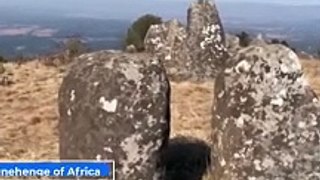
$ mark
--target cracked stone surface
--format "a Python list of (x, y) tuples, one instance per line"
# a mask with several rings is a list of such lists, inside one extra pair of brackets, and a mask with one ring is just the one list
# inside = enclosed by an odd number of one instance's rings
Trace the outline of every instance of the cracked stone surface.
[(157, 59), (153, 58), (148, 54), (131, 54), (103, 51), (87, 54), (79, 57), (71, 66), (69, 71), (63, 80), (59, 93), (59, 106), (60, 120), (59, 124), (60, 140), (60, 159), (86, 159), (115, 160), (116, 164), (116, 177), (120, 180), (138, 180), (143, 179), (158, 180), (162, 179), (164, 174), (163, 169), (159, 167), (160, 157), (161, 153), (167, 146), (170, 128), (170, 86), (164, 69), (162, 65)]
[(228, 49), (229, 53), (235, 54), (241, 49), (240, 42), (240, 38), (235, 35), (231, 34), (227, 34), (225, 35), (226, 41), (226, 48)]
[(226, 58), (225, 39), (224, 32), (216, 6), (214, 1), (210, 0), (205, 0), (201, 2), (192, 3), (188, 10), (187, 28), (176, 20), (169, 21), (163, 24), (151, 26), (145, 38), (145, 46), (147, 51), (156, 54), (163, 62), (169, 76), (172, 80), (179, 81), (191, 80), (192, 81), (201, 81), (214, 78), (221, 65)]
[(281, 45), (258, 45), (245, 48), (229, 59), (227, 67), (218, 76), (216, 80), (212, 122), (213, 132), (213, 156), (214, 178), (218, 180), (313, 180), (320, 180), (320, 104), (318, 98), (305, 80), (298, 57), (293, 51)]

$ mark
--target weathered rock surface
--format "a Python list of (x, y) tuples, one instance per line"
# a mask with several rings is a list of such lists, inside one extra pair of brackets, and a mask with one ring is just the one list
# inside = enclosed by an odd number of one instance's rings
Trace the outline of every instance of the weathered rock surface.
[(238, 36), (230, 34), (226, 34), (225, 36), (226, 40), (226, 47), (230, 53), (234, 54), (238, 52), (242, 47), (240, 45), (240, 40)]
[(151, 26), (145, 38), (145, 46), (147, 51), (156, 54), (163, 61), (169, 75), (172, 80), (182, 81), (185, 80), (197, 80), (195, 81), (210, 79), (214, 78), (219, 67), (225, 58), (225, 40), (223, 28), (221, 24), (217, 9), (213, 1), (204, 0), (192, 4), (188, 10), (188, 22), (187, 27), (185, 27), (175, 20), (164, 23), (164, 24)]
[(228, 67), (216, 78), (215, 92), (214, 115), (212, 123), (213, 129), (213, 141), (215, 145), (213, 150), (214, 178), (218, 180), (320, 180), (320, 103), (314, 92), (310, 88), (303, 76), (299, 60), (295, 53), (281, 45), (265, 45), (263, 46), (252, 46), (242, 50), (228, 62)]
[(189, 58), (186, 53), (185, 43), (184, 42), (187, 36), (186, 29), (181, 23), (176, 20), (171, 20), (162, 24), (154, 25), (151, 26), (146, 36), (145, 41), (145, 45), (146, 51), (156, 55), (163, 63), (166, 69), (167, 74), (172, 78), (182, 78), (190, 74), (185, 67), (185, 61), (180, 60)]
[(60, 159), (100, 159), (115, 160), (116, 164), (116, 177), (120, 180), (136, 180), (140, 179), (147, 180), (156, 180), (161, 179), (164, 174), (163, 170), (158, 167), (160, 155), (167, 145), (169, 136), (170, 125), (170, 86), (163, 67), (161, 63), (156, 59), (152, 58), (147, 54), (136, 54), (114, 53), (103, 51), (90, 54), (83, 55), (71, 65), (70, 71), (64, 79), (59, 92), (59, 103), (60, 123), (59, 127), (60, 135)]

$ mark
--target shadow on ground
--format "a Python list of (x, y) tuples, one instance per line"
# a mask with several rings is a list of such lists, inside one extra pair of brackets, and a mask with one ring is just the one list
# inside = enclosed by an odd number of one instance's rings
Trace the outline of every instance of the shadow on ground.
[(164, 154), (162, 158), (164, 161), (166, 169), (166, 180), (201, 180), (207, 171), (208, 166), (210, 163), (210, 148), (204, 141), (200, 140), (190, 137), (178, 137), (170, 140), (168, 150)]

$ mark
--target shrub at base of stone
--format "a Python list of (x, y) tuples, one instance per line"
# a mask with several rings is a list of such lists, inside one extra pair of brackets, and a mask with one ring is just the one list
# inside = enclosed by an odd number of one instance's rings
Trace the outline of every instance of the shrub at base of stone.
[(129, 44), (126, 48), (126, 52), (129, 53), (137, 53), (137, 51), (136, 47), (132, 44), (130, 46)]
[(166, 180), (202, 180), (204, 175), (206, 175), (208, 169), (206, 168), (210, 167), (210, 146), (205, 142), (199, 139), (193, 137), (185, 136), (176, 136), (170, 140), (168, 147), (162, 157), (164, 165), (166, 168)]
[(163, 170), (159, 165), (161, 152), (167, 147), (170, 128), (170, 86), (164, 70), (160, 62), (146, 54), (136, 54), (114, 53), (103, 51), (89, 54), (83, 55), (71, 65), (70, 70), (64, 79), (59, 92), (59, 104), (60, 122), (59, 126), (60, 136), (60, 159), (100, 159), (115, 160), (116, 164), (116, 177), (120, 180), (160, 180), (164, 174)]
[(212, 156), (215, 180), (320, 180), (320, 103), (304, 78), (299, 60), (295, 53), (282, 45), (264, 45), (262, 46), (251, 46), (242, 50), (229, 61), (229, 66), (216, 78), (215, 93), (214, 114), (212, 123), (214, 144)]

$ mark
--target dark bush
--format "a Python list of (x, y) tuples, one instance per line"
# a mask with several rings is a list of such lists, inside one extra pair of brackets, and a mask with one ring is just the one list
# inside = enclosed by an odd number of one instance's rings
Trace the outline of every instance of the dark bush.
[(271, 44), (281, 44), (289, 48), (295, 52), (296, 52), (296, 49), (290, 46), (288, 42), (284, 40), (280, 40), (275, 38), (276, 39), (273, 39), (271, 40)]
[(288, 47), (290, 47), (289, 43), (287, 41), (283, 40), (280, 42), (280, 43), (285, 46)]
[(277, 39), (272, 39), (271, 42), (271, 44), (280, 44), (280, 41)]
[(3, 64), (3, 63), (0, 62), (0, 75), (4, 73), (5, 72), (5, 68)]
[(8, 61), (2, 56), (0, 56), (0, 63), (3, 63)]
[(243, 31), (244, 32), (242, 32), (239, 34), (237, 34), (238, 39), (239, 37), (240, 42), (240, 46), (242, 47), (246, 47), (250, 45), (251, 39), (248, 33), (247, 33)]
[(281, 44), (287, 47), (290, 47), (288, 42), (284, 40), (280, 40), (275, 38), (276, 39), (272, 39), (271, 42), (271, 44)]
[(140, 51), (144, 49), (144, 46), (143, 39), (141, 39), (136, 31), (135, 31), (130, 28), (129, 27), (127, 34), (125, 46), (126, 45), (125, 49), (126, 48), (131, 45), (134, 45), (135, 48)]
[(209, 166), (211, 162), (210, 156), (211, 156), (210, 146), (205, 142), (199, 139), (193, 138), (194, 137), (179, 136), (169, 140), (168, 148), (163, 152), (161, 159), (166, 172), (166, 180), (199, 180), (203, 179), (203, 177), (207, 172), (209, 170)]
[(85, 43), (78, 38), (71, 38), (67, 40), (64, 46), (65, 46), (65, 51), (66, 51), (68, 56), (71, 58), (72, 58), (87, 52), (88, 50), (88, 49)]
[(127, 33), (125, 40), (125, 48), (130, 45), (134, 45), (138, 52), (139, 51), (143, 51), (144, 49), (144, 39), (147, 33), (147, 32), (151, 25), (163, 23), (161, 18), (154, 15), (147, 14), (137, 19), (131, 26), (128, 30)]

